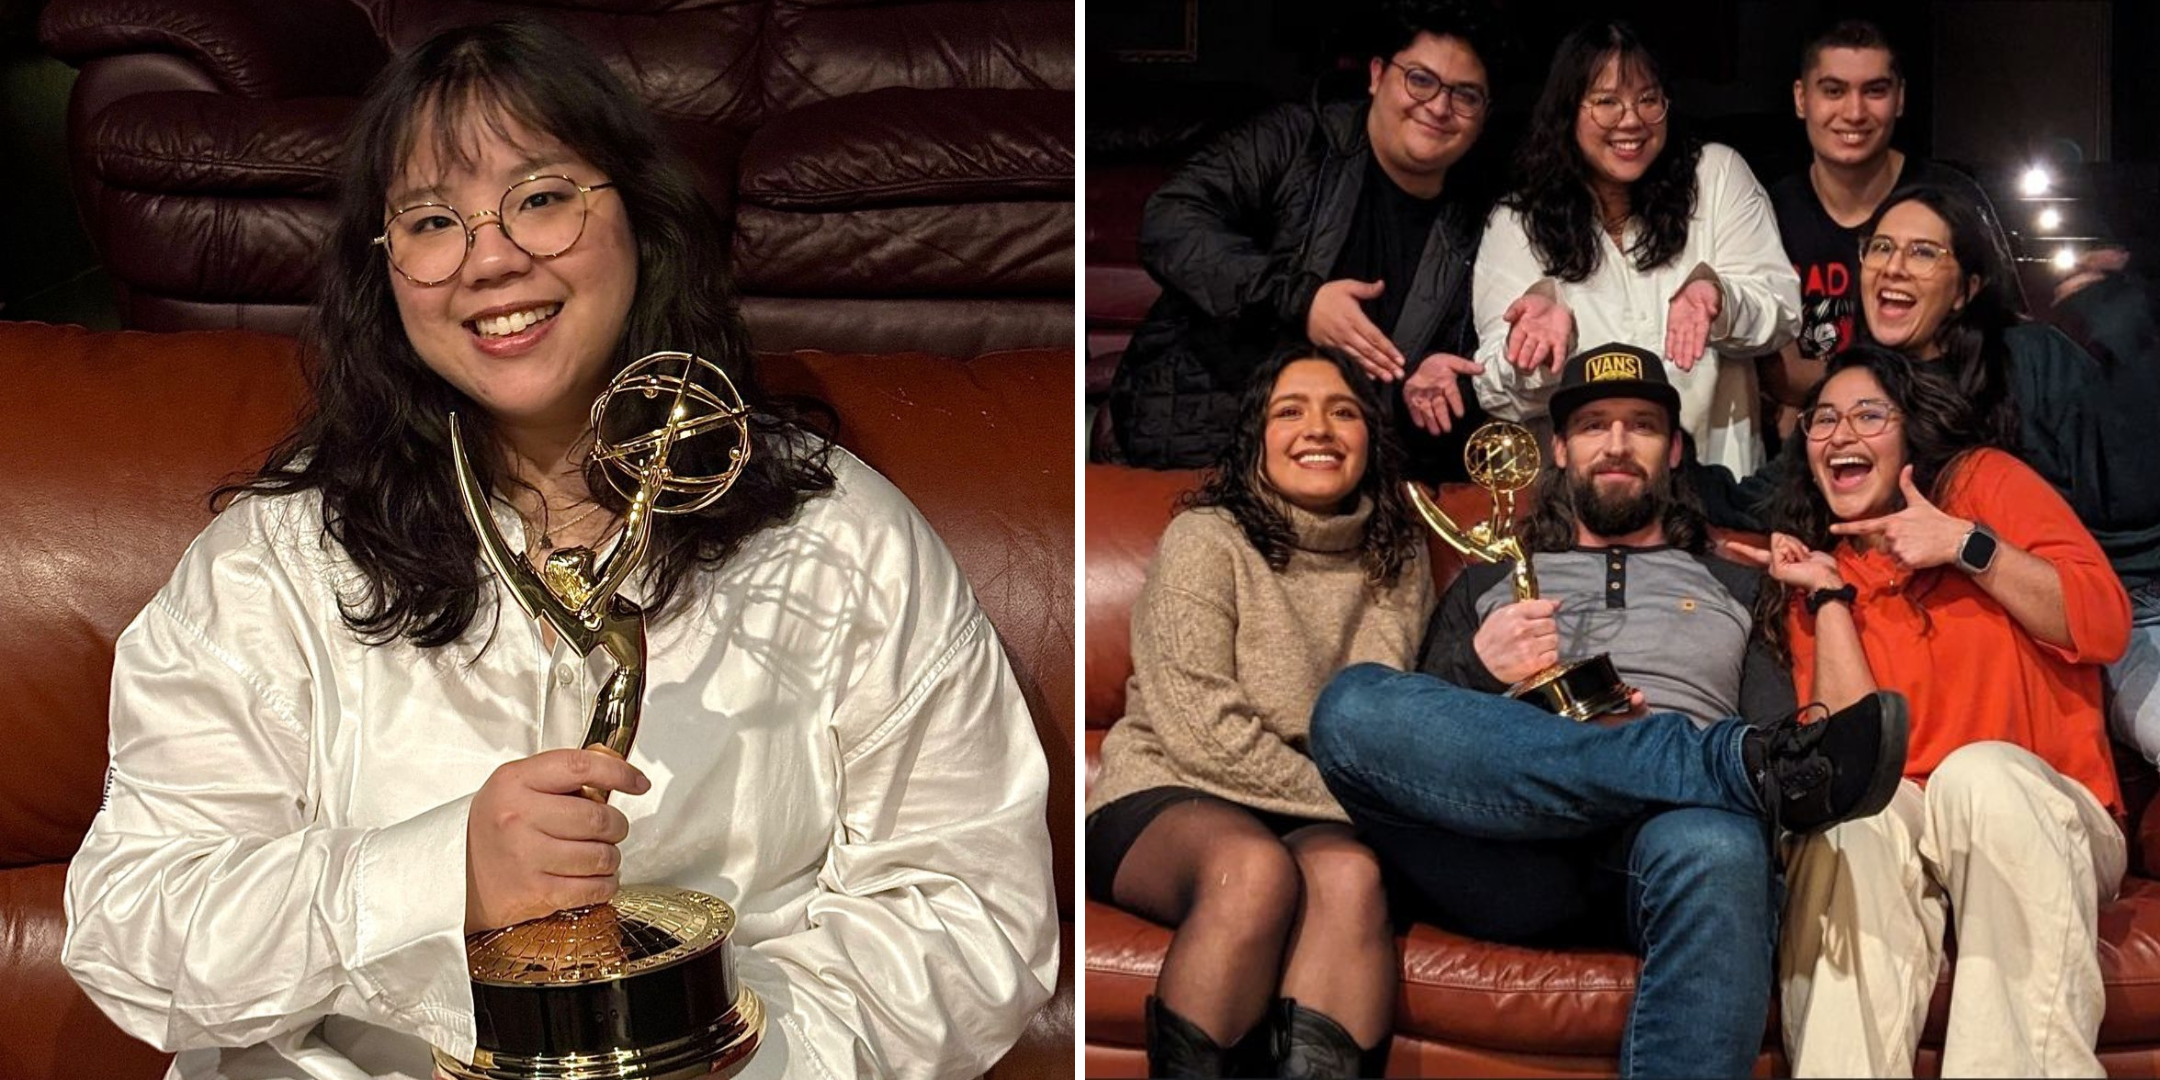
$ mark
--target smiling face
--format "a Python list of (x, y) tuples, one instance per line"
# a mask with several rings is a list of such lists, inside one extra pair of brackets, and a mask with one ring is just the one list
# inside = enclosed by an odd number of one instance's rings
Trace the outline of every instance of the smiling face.
[(1286, 364), (1277, 379), (1267, 405), (1262, 454), (1262, 472), (1267, 483), (1287, 501), (1303, 509), (1322, 514), (1340, 512), (1355, 495), (1367, 465), (1369, 430), (1362, 404), (1337, 367), (1324, 359), (1305, 359)]
[(1668, 496), (1670, 471), (1678, 464), (1680, 445), (1673, 435), (1671, 416), (1661, 404), (1641, 399), (1617, 397), (1583, 403), (1567, 416), (1565, 430), (1555, 435), (1555, 463), (1565, 471), (1580, 524), (1590, 541), (1641, 542), (1646, 538), (1633, 536), (1658, 521)]
[(1839, 166), (1854, 167), (1878, 160), (1889, 151), (1891, 135), (1904, 106), (1904, 84), (1893, 71), (1890, 51), (1879, 48), (1828, 47), (1819, 51), (1814, 66), (1793, 84), (1795, 111), (1802, 118), (1815, 158)]
[(1662, 89), (1637, 62), (1625, 64), (1617, 52), (1602, 60), (1582, 102), (1616, 101), (1629, 106), (1611, 130), (1598, 124), (1590, 107), (1578, 107), (1573, 134), (1594, 180), (1606, 184), (1627, 186), (1640, 179), (1665, 146), (1670, 116), (1660, 116), (1656, 123), (1646, 123), (1636, 105), (1648, 95), (1662, 94)]
[(637, 250), (621, 195), (609, 189), (587, 195), (587, 224), (574, 245), (553, 259), (535, 258), (508, 240), (494, 216), (507, 186), (534, 173), (561, 173), (586, 186), (610, 179), (550, 136), (535, 132), (503, 113), (494, 125), (483, 106), (457, 110), (465, 161), (438, 161), (432, 119), (420, 122), (410, 158), (385, 197), (385, 221), (399, 208), (422, 202), (448, 203), (477, 228), (464, 265), (443, 283), (421, 287), (392, 271), (391, 284), (403, 329), (424, 364), (469, 397), (506, 429), (554, 433), (583, 431), (589, 406), (605, 386), (637, 284)]
[[(1910, 199), (1891, 207), (1882, 217), (1873, 235), (1888, 239), (1896, 248), (1887, 258), (1873, 262), (1863, 257), (1860, 270), (1862, 307), (1869, 333), (1880, 343), (1919, 359), (1931, 359), (1941, 351), (1934, 340), (1943, 323), (1969, 300), (1979, 282), (1963, 272), (1954, 254), (1950, 227), (1931, 207)], [(1945, 251), (1932, 268), (1921, 270), (1906, 253), (1915, 241), (1934, 245)]]
[[(1810, 472), (1836, 518), (1849, 521), (1875, 517), (1894, 511), (1901, 505), (1899, 477), (1906, 462), (1903, 422), (1875, 374), (1863, 367), (1851, 367), (1837, 373), (1824, 385), (1814, 410), (1801, 418), (1808, 431), (1807, 456)], [(1855, 429), (1856, 419), (1864, 427), (1883, 422), (1883, 429), (1874, 435), (1860, 435)], [(1838, 417), (1833, 426), (1823, 427), (1832, 413)]]
[(1406, 85), (1414, 72), (1422, 71), (1450, 87), (1465, 87), (1481, 97), (1490, 96), (1486, 68), (1474, 50), (1459, 38), (1419, 33), (1410, 44), (1387, 61), (1374, 57), (1369, 66), (1369, 92), (1374, 100), (1368, 115), (1368, 135), (1374, 152), (1391, 176), (1440, 177), (1467, 153), (1481, 134), (1489, 108), (1470, 118), (1454, 114), (1452, 95), (1444, 92), (1423, 103), (1411, 96)]

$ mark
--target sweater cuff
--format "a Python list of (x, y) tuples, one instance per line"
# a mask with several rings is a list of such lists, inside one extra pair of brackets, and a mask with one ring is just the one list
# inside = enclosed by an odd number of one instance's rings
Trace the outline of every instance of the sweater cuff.
[(356, 974), (381, 1009), (408, 1020), (412, 1033), (463, 1060), (470, 1060), (476, 1037), (469, 970), (464, 938), (467, 822), (472, 796), (468, 795), (371, 833), (361, 842), (353, 882), (358, 913)]

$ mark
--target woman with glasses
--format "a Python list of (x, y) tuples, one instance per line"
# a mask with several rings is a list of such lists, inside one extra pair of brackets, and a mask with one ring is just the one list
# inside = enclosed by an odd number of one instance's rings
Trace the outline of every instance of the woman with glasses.
[[(741, 1076), (978, 1075), (1007, 1050), (1054, 983), (1058, 951), (1041, 748), (998, 641), (951, 556), (900, 492), (757, 387), (715, 217), (655, 122), (597, 58), (565, 33), (531, 22), (448, 30), (390, 62), (353, 121), (319, 303), (302, 344), (316, 394), (312, 412), (227, 503), (116, 647), (107, 800), (68, 873), (67, 968), (120, 1027), (168, 1051), (184, 1077), (430, 1077), (430, 1046), (470, 1062), (478, 1038), (465, 936), (612, 897), (621, 881), (683, 885), (734, 903), (736, 976), (766, 1004), (763, 1043)], [(589, 409), (617, 371), (660, 349), (690, 352), (727, 372), (749, 408), (746, 460), (731, 490), (704, 510), (652, 518), (643, 570), (622, 589), (645, 613), (644, 719), (628, 759), (581, 746), (594, 700), (614, 672), (520, 613), (485, 564), (462, 505), (448, 432), (453, 412), (498, 533), (533, 565), (605, 551), (629, 501), (599, 471)], [(732, 440), (686, 439), (670, 462), (680, 475), (723, 473)]]
[(2104, 1004), (2097, 948), (2098, 906), (2113, 896), (2125, 868), (2124, 810), (2101, 712), (2101, 666), (2122, 654), (2130, 627), (2129, 601), (2103, 553), (2054, 486), (2010, 453), (1979, 402), (1900, 352), (1866, 342), (1838, 355), (1804, 404), (1793, 450), (1807, 465), (1783, 478), (1773, 501), (1770, 549), (1728, 545), (1788, 588), (1766, 594), (1757, 621), (1790, 659), (1801, 699), (1835, 710), (1881, 688), (1905, 694), (1912, 725), (1905, 781), (1885, 812), (1806, 838), (1788, 865), (1789, 894), (1780, 956), (1783, 1031), (1795, 1076), (1907, 1076), (1950, 936), (1958, 943), (1942, 1075), (2101, 1075), (2094, 1048)]
[(1754, 357), (1784, 344), (1797, 330), (1800, 284), (1781, 245), (1768, 197), (1740, 157), (1726, 146), (1701, 143), (1677, 131), (1657, 62), (1625, 22), (1599, 22), (1579, 28), (1562, 41), (1518, 155), (1516, 188), (1492, 215), (1480, 246), (1473, 284), (1482, 374), (1477, 377), (1478, 395), (1494, 416), (1542, 423), (1562, 365), (1579, 343), (1612, 339), (1664, 356), (1681, 397), (1681, 425), (1701, 459), (1749, 475), (1760, 459)]
[(2053, 326), (2025, 321), (2018, 315), (2015, 268), (1971, 197), (1951, 188), (1917, 184), (1894, 192), (1860, 232), (1861, 337), (1899, 350), (1953, 385), (1978, 411), (1994, 439), (2015, 452), (2052, 484), (2096, 538), (2133, 598), (2137, 629), (2127, 655), (2109, 669), (2111, 729), (2148, 760), (2160, 759), (2160, 535), (2160, 440), (2152, 437), (2151, 422), (2160, 412), (2160, 386), (2140, 355), (2125, 356), (2103, 365)]

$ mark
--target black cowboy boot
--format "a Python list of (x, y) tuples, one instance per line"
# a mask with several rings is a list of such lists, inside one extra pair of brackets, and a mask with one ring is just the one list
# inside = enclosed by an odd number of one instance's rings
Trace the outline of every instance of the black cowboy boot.
[(1159, 998), (1150, 995), (1145, 1002), (1148, 1069), (1150, 1077), (1215, 1078), (1237, 1075), (1229, 1069), (1229, 1052), (1217, 1044), (1203, 1030), (1161, 1003)]
[(1371, 1049), (1361, 1048), (1347, 1030), (1326, 1014), (1299, 1006), (1291, 999), (1283, 999), (1282, 1004), (1287, 1020), (1284, 1031), (1278, 1076), (1298, 1080), (1329, 1080), (1333, 1078), (1382, 1076), (1389, 1047), (1387, 1039)]

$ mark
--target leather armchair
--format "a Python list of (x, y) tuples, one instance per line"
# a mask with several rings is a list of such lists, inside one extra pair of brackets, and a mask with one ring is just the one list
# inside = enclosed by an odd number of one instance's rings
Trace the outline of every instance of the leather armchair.
[[(0, 321), (0, 365), (10, 372), (10, 394), (0, 401), (0, 470), (12, 480), (0, 490), (0, 698), (11, 707), (10, 752), (0, 758), (0, 1076), (13, 1080), (149, 1080), (163, 1075), (167, 1056), (115, 1030), (61, 968), (63, 873), (99, 805), (106, 760), (106, 704), (115, 638), (169, 576), (186, 545), (210, 521), (205, 496), (216, 483), (252, 466), (287, 427), (304, 399), (290, 338), (255, 332), (105, 333)], [(1074, 845), (1071, 774), (1073, 756), (1071, 351), (1067, 349), (990, 354), (966, 361), (917, 356), (778, 355), (766, 357), (760, 374), (776, 391), (815, 393), (836, 406), (842, 442), (905, 490), (952, 549), (1005, 644), (1052, 767), (1048, 809), (1064, 947), (1058, 990), (991, 1077), (1070, 1077), (1073, 1058), (1072, 913)]]
[(246, 327), (292, 332), (312, 294), (335, 195), (337, 148), (361, 94), (389, 57), (444, 27), (521, 14), (552, 19), (595, 47), (676, 139), (712, 203), (733, 223), (732, 262), (752, 335), (760, 348), (974, 355), (1001, 348), (1067, 346), (1072, 319), (1074, 46), (1070, 0), (888, 0), (866, 4), (803, 0), (49, 0), (39, 31), (46, 50), (81, 69), (68, 110), (69, 144), (78, 209), (114, 280), (124, 324), (143, 329)]
[[(1418, 922), (1401, 935), (1402, 977), (1388, 1076), (1614, 1076), (1621, 1037), (1640, 963), (1632, 954), (1610, 950), (1525, 948), (1483, 942)], [(1103, 734), (1122, 714), (1130, 664), (1130, 613), (1175, 497), (1198, 479), (1192, 472), (1151, 472), (1110, 465), (1086, 467), (1086, 743), (1088, 782), (1092, 784)], [(2151, 768), (2118, 752), (2118, 765), (2131, 815), (2131, 869), (2118, 898), (2102, 908), (2100, 954), (2108, 1007), (2099, 1037), (2100, 1059), (2112, 1076), (2154, 1076), (2160, 1069), (2160, 887), (2150, 868), (2160, 867), (2160, 821), (2145, 812), (2156, 782)], [(1170, 931), (1115, 908), (1089, 901), (1086, 906), (1086, 1074), (1091, 1077), (1146, 1076), (1142, 1002), (1153, 990)], [(1947, 969), (1935, 993), (1916, 1065), (1919, 1075), (1938, 1075), (1950, 980)], [(1481, 489), (1451, 484), (1440, 491), (1440, 503), (1459, 523), (1482, 521), (1491, 508)], [(1758, 1076), (1784, 1075), (1787, 1067), (1773, 1009), (1755, 1071)], [(1430, 546), (1436, 583), (1443, 590), (1461, 570), (1461, 557), (1435, 539)]]

